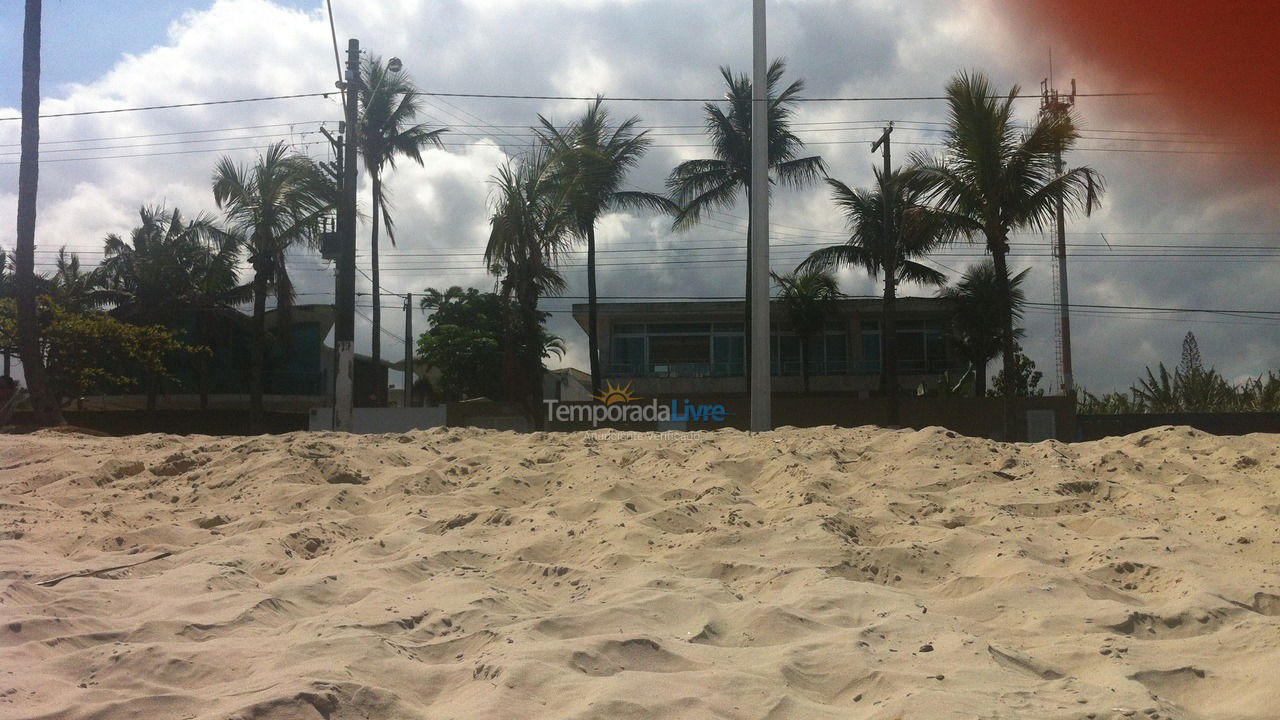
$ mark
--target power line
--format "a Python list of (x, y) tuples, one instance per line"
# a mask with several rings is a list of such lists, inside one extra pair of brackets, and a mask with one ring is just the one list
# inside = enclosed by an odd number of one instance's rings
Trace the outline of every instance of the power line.
[[(317, 97), (327, 98), (336, 91), (315, 93), (303, 93), (283, 95), (265, 96), (221, 100), (201, 101), (182, 103), (94, 110), (47, 114), (37, 116), (41, 119), (135, 112), (146, 111), (223, 105)], [(0, 122), (22, 120), (20, 116), (0, 117)]]
[[(44, 119), (174, 109), (318, 97), (327, 98), (337, 91), (302, 93), (192, 102), (44, 114), (38, 117)], [(593, 101), (597, 96), (541, 95), (494, 93), (465, 93), (418, 91), (412, 94), (441, 98), (450, 97), (454, 98)], [(940, 101), (949, 99), (944, 95), (928, 96), (866, 96), (793, 98), (797, 102), (807, 103), (822, 102), (881, 102), (904, 101)], [(723, 102), (725, 97), (673, 97), (605, 96), (606, 100), (622, 102), (654, 102), (693, 103)], [(1104, 93), (1079, 93), (1077, 97), (1110, 98), (1152, 96), (1158, 94), (1147, 92), (1108, 92)], [(0, 122), (21, 120), (21, 115), (0, 118)], [(1016, 99), (1039, 98), (1039, 95), (1016, 95)]]
[[(418, 91), (413, 94), (441, 97), (487, 99), (577, 101), (594, 101), (598, 96), (545, 95), (498, 93), (474, 93)], [(945, 95), (933, 95), (931, 96), (843, 96), (792, 98), (797, 102), (809, 103), (818, 102), (881, 102), (904, 101), (942, 101), (950, 99)], [(726, 97), (672, 97), (610, 96), (604, 95), (605, 101), (634, 102), (713, 103), (725, 101)], [(1107, 92), (1103, 93), (1078, 93), (1077, 97), (1111, 98), (1124, 97), (1155, 96), (1159, 93), (1143, 92)], [(1014, 99), (1040, 99), (1040, 94), (1031, 95), (1019, 94)], [(1003, 99), (1008, 96), (1001, 95), (996, 97)]]

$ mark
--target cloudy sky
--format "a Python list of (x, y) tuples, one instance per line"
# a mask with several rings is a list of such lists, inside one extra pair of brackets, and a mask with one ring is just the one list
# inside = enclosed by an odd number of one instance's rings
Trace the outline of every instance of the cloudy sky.
[[(1280, 242), (1279, 178), (1257, 159), (1263, 146), (1242, 122), (1211, 123), (1164, 94), (1149, 97), (1083, 97), (1078, 102), (1085, 138), (1069, 163), (1092, 165), (1108, 179), (1104, 206), (1090, 218), (1072, 218), (1068, 230), (1072, 302), (1081, 305), (1259, 310), (1280, 308), (1274, 275)], [(355, 36), (373, 53), (400, 57), (418, 86), (429, 92), (527, 95), (708, 98), (723, 94), (717, 66), (750, 69), (750, 4), (744, 0), (578, 0), (333, 0), (339, 44)], [(43, 114), (332, 91), (337, 71), (323, 0), (45, 0)], [(935, 96), (957, 69), (983, 69), (1001, 86), (1037, 91), (1053, 51), (1055, 80), (1064, 88), (1074, 76), (1082, 93), (1167, 91), (1160, 83), (1107, 56), (1073, 47), (1032, 14), (1008, 15), (1008, 4), (981, 0), (796, 0), (770, 2), (769, 54), (788, 58), (788, 78), (804, 78), (808, 97)], [(107, 232), (128, 232), (142, 203), (179, 207), (188, 215), (214, 210), (208, 179), (220, 154), (250, 162), (264, 145), (283, 139), (323, 160), (329, 154), (317, 128), (335, 128), (342, 109), (334, 96), (44, 119), (37, 263), (48, 263), (60, 245), (95, 261)], [(537, 114), (565, 122), (585, 105), (580, 101), (426, 97), (424, 121), (451, 128), (446, 149), (427, 152), (424, 167), (404, 163), (386, 177), (395, 205), (399, 245), (383, 249), (383, 286), (396, 293), (455, 284), (492, 288), (481, 267), (492, 172), (505, 158), (528, 149)], [(1080, 308), (1072, 317), (1077, 381), (1094, 390), (1125, 389), (1148, 364), (1176, 361), (1182, 335), (1195, 331), (1206, 358), (1233, 379), (1280, 366), (1280, 323), (1259, 316)], [(716, 214), (698, 229), (674, 235), (663, 218), (617, 214), (600, 221), (602, 296), (722, 296), (740, 292), (745, 207)], [(797, 110), (796, 129), (835, 177), (853, 185), (868, 183), (875, 157), (868, 150), (884, 120), (896, 120), (895, 159), (937, 150), (944, 105), (930, 100), (807, 102)], [(657, 191), (676, 162), (707, 154), (697, 102), (614, 101), (614, 116), (639, 115), (655, 144), (631, 178), (634, 186)], [(772, 213), (773, 269), (787, 271), (809, 250), (841, 239), (842, 221), (823, 188), (776, 193)], [(0, 5), (0, 118), (19, 115), (22, 3)], [(13, 248), (19, 123), (0, 119), (0, 217), (0, 247)], [(1029, 300), (1052, 302), (1048, 237), (1023, 233), (1015, 238), (1015, 267), (1030, 267)], [(1027, 314), (1028, 350), (1051, 384), (1055, 381), (1053, 310), (1040, 304)], [(299, 253), (293, 271), (304, 303), (331, 298), (332, 270), (317, 257)], [(549, 300), (553, 329), (570, 344), (565, 364), (585, 367), (585, 337), (565, 312), (573, 298)], [(386, 298), (384, 356), (400, 357), (404, 315)], [(979, 258), (981, 248), (961, 246), (938, 252), (933, 262), (954, 274)], [(566, 261), (571, 297), (586, 294), (580, 255)], [(876, 284), (859, 272), (841, 276), (849, 294), (874, 294)], [(369, 347), (369, 323), (357, 318), (360, 348)], [(1039, 104), (1030, 98), (1018, 106), (1030, 118)]]

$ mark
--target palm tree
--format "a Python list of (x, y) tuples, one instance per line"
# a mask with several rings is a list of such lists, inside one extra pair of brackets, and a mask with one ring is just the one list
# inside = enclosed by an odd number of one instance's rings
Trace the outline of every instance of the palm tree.
[(564, 278), (554, 267), (556, 260), (566, 249), (573, 220), (563, 202), (548, 150), (537, 149), (531, 155), (503, 165), (492, 180), (497, 192), (490, 221), (491, 232), (485, 252), (485, 261), (491, 273), (499, 278), (499, 292), (513, 315), (506, 324), (504, 353), (512, 367), (508, 374), (512, 381), (510, 391), (524, 404), (535, 429), (542, 426), (542, 361), (546, 352), (542, 342), (542, 314), (538, 309), (539, 297), (559, 295), (567, 287)]
[(41, 62), (40, 53), (42, 0), (26, 0), (23, 41), (20, 162), (19, 170), (14, 280), (18, 320), (18, 347), (31, 400), (34, 419), (38, 426), (64, 425), (59, 399), (49, 383), (41, 355), (39, 321), (37, 315), (37, 293), (34, 261), (38, 179), (40, 82)]
[[(673, 226), (677, 231), (695, 226), (709, 211), (734, 207), (739, 197), (745, 196), (748, 212), (744, 331), (751, 326), (751, 251), (750, 247), (751, 131), (752, 81), (746, 74), (734, 75), (728, 66), (721, 66), (720, 71), (726, 85), (727, 109), (713, 103), (704, 104), (705, 125), (713, 148), (711, 158), (684, 161), (674, 168), (667, 181), (667, 187), (680, 209)], [(789, 129), (794, 107), (804, 86), (803, 80), (795, 80), (784, 89), (779, 90), (785, 68), (785, 60), (775, 59), (767, 72), (768, 120), (768, 162), (772, 173), (771, 182), (802, 188), (825, 176), (825, 165), (819, 156), (799, 157), (805, 143)], [(748, 349), (744, 356), (744, 373), (749, 375), (750, 335), (748, 331), (745, 336)]]
[[(431, 145), (443, 148), (440, 137), (448, 128), (431, 129), (426, 125), (415, 122), (421, 108), (420, 96), (410, 78), (400, 70), (392, 71), (376, 56), (371, 56), (362, 64), (361, 113), (358, 124), (358, 143), (371, 181), (373, 201), (371, 243), (372, 323), (372, 356), (375, 367), (381, 363), (381, 325), (379, 243), (380, 220), (385, 224), (388, 238), (395, 244), (394, 228), (388, 195), (382, 184), (383, 170), (394, 167), (397, 157), (404, 157), (423, 165), (422, 150)], [(377, 392), (378, 404), (385, 404), (385, 387), (378, 387)]]
[(265, 315), (268, 292), (274, 295), (282, 320), (286, 322), (293, 297), (293, 286), (287, 270), (286, 254), (290, 249), (315, 242), (322, 220), (335, 205), (336, 191), (314, 162), (305, 155), (289, 152), (287, 145), (281, 142), (272, 146), (249, 168), (224, 157), (217, 163), (213, 179), (214, 198), (219, 208), (224, 210), (232, 232), (237, 235), (247, 250), (254, 273), (252, 283), (254, 328), (252, 338), (250, 396), (252, 424), (257, 431), (261, 423), (266, 341)]
[[(1022, 319), (1026, 301), (1022, 287), (1029, 270), (1024, 270), (1008, 280), (1006, 293), (1000, 280), (993, 260), (988, 260), (969, 266), (955, 285), (942, 289), (937, 295), (951, 302), (953, 311), (947, 337), (962, 358), (968, 362), (974, 373), (974, 397), (986, 396), (987, 368), (992, 359), (1003, 351), (1006, 328), (1001, 315), (1005, 308), (1005, 298), (1009, 298), (1009, 306), (1015, 319)], [(1015, 342), (1025, 334), (1021, 328), (1013, 330)]]
[[(914, 261), (954, 237), (957, 230), (946, 213), (940, 213), (925, 205), (923, 201), (927, 188), (913, 170), (892, 171), (887, 178), (878, 168), (875, 172), (876, 190), (851, 189), (844, 182), (827, 178), (834, 200), (845, 216), (851, 235), (844, 244), (819, 249), (810, 254), (801, 267), (817, 269), (832, 269), (838, 267), (861, 267), (873, 278), (884, 277), (884, 286), (881, 313), (881, 334), (884, 352), (879, 390), (888, 398), (888, 424), (899, 424), (899, 391), (896, 328), (897, 285), (907, 282), (938, 286), (945, 283), (945, 274)], [(889, 210), (886, 229), (886, 196)]]
[[(940, 207), (954, 217), (970, 236), (982, 235), (994, 262), (1003, 301), (1000, 316), (1005, 325), (1002, 337), (1005, 377), (1016, 375), (1012, 308), (1009, 302), (1007, 257), (1010, 232), (1024, 228), (1043, 230), (1055, 220), (1058, 206), (1090, 212), (1102, 193), (1102, 177), (1090, 167), (1079, 167), (1059, 172), (1057, 158), (1071, 149), (1079, 136), (1071, 113), (1041, 113), (1024, 131), (1015, 121), (1012, 108), (1020, 89), (1015, 85), (1005, 97), (997, 94), (988, 78), (980, 73), (960, 73), (945, 88), (950, 118), (945, 152), (941, 158), (916, 158), (933, 188)], [(1022, 435), (1012, 402), (1005, 401), (1005, 439), (1016, 440)]]
[(811, 352), (814, 339), (823, 334), (826, 320), (835, 309), (837, 300), (842, 297), (835, 276), (829, 269), (802, 268), (785, 275), (771, 273), (771, 277), (779, 287), (778, 299), (791, 330), (797, 337), (800, 345), (802, 386), (804, 393), (809, 392), (810, 380)]
[(633, 169), (651, 144), (646, 131), (635, 132), (641, 118), (633, 116), (616, 125), (612, 125), (602, 97), (598, 96), (578, 119), (564, 129), (557, 128), (545, 117), (539, 115), (540, 127), (536, 129), (544, 145), (549, 149), (556, 179), (575, 232), (586, 244), (587, 257), (588, 323), (589, 360), (594, 394), (600, 392), (601, 376), (598, 331), (595, 225), (599, 217), (607, 212), (628, 209), (673, 213), (678, 210), (670, 200), (654, 193), (624, 190), (626, 175)]
[(109, 301), (105, 288), (105, 275), (101, 266), (86, 271), (81, 268), (79, 256), (75, 253), (68, 253), (65, 247), (60, 248), (55, 260), (54, 273), (46, 278), (40, 278), (45, 286), (44, 291), (63, 308), (72, 312), (81, 313), (99, 308)]
[[(104, 242), (104, 261), (100, 267), (107, 287), (103, 294), (115, 307), (112, 314), (130, 323), (173, 326), (188, 317), (195, 317), (197, 342), (206, 347), (212, 347), (212, 326), (230, 321), (236, 304), (252, 299), (252, 287), (239, 283), (237, 266), (240, 258), (239, 239), (218, 229), (211, 216), (201, 214), (186, 222), (178, 209), (168, 212), (160, 208), (144, 206), (139, 210), (140, 224), (131, 231), (127, 240), (116, 234), (108, 235)], [(197, 356), (197, 379), (202, 411), (208, 407), (208, 353)], [(149, 408), (154, 408), (157, 389), (150, 378), (147, 387)]]

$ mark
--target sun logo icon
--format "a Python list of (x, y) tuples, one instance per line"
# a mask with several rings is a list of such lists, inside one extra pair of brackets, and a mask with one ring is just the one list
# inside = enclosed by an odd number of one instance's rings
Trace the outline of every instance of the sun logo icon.
[(616, 386), (610, 381), (606, 381), (606, 386), (603, 392), (597, 395), (591, 397), (607, 406), (609, 406), (620, 403), (628, 403), (640, 398), (632, 394), (631, 383), (628, 383), (624, 386)]

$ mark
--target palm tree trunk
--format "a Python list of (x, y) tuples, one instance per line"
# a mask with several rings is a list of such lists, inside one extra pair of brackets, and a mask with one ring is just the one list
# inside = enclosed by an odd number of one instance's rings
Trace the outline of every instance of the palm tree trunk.
[(996, 388), (1003, 399), (1004, 431), (1006, 442), (1016, 442), (1021, 440), (1022, 434), (1018, 421), (1015, 403), (1009, 388), (1016, 374), (1015, 343), (1009, 279), (1007, 268), (1007, 242), (1002, 238), (988, 239), (996, 271), (1001, 303), (1001, 320), (1003, 324), (1002, 349), (1003, 375), (1006, 387)]
[(23, 45), (23, 72), (21, 98), (21, 146), (15, 256), (15, 278), (18, 318), (18, 345), (36, 424), (42, 426), (64, 425), (59, 401), (48, 380), (41, 356), (34, 265), (37, 188), (38, 184), (40, 52), (42, 0), (26, 0)]
[(587, 227), (587, 263), (588, 307), (588, 332), (590, 369), (593, 395), (599, 395), (601, 391), (601, 375), (598, 330), (598, 314), (596, 268), (596, 255), (594, 221)]
[(900, 424), (899, 391), (899, 369), (896, 332), (896, 267), (885, 268), (885, 282), (882, 306), (882, 319), (883, 365), (881, 375), (881, 391), (887, 397), (887, 425), (896, 426)]
[(204, 347), (209, 350), (209, 353), (200, 353), (196, 363), (196, 378), (199, 397), (199, 408), (202, 413), (207, 412), (208, 408), (210, 360), (213, 345), (209, 339), (208, 322), (206, 315), (206, 310), (202, 309), (197, 319), (197, 336)]
[[(375, 378), (379, 377), (381, 365), (381, 318), (379, 252), (379, 229), (381, 213), (381, 183), (379, 174), (376, 170), (370, 173), (372, 186), (373, 200), (371, 243), (372, 323), (372, 345), (371, 352)], [(375, 405), (379, 407), (385, 406), (386, 390), (385, 383), (375, 383)]]
[(810, 390), (810, 371), (809, 362), (810, 354), (808, 348), (811, 338), (806, 335), (800, 339), (801, 364), (802, 384), (802, 390), (804, 394), (808, 394)]
[(537, 312), (537, 298), (535, 294), (526, 304), (524, 321), (525, 335), (525, 354), (524, 361), (527, 387), (525, 396), (532, 419), (532, 427), (536, 430), (544, 430), (544, 418), (542, 413), (543, 389), (542, 385), (543, 373), (539, 327)]
[(256, 270), (253, 282), (254, 300), (254, 308), (250, 376), (250, 428), (253, 433), (260, 433), (262, 424), (265, 363), (266, 329), (265, 319), (267, 286), (265, 271)]
[(986, 376), (989, 359), (981, 362), (975, 362), (974, 396), (978, 398), (986, 397)]

